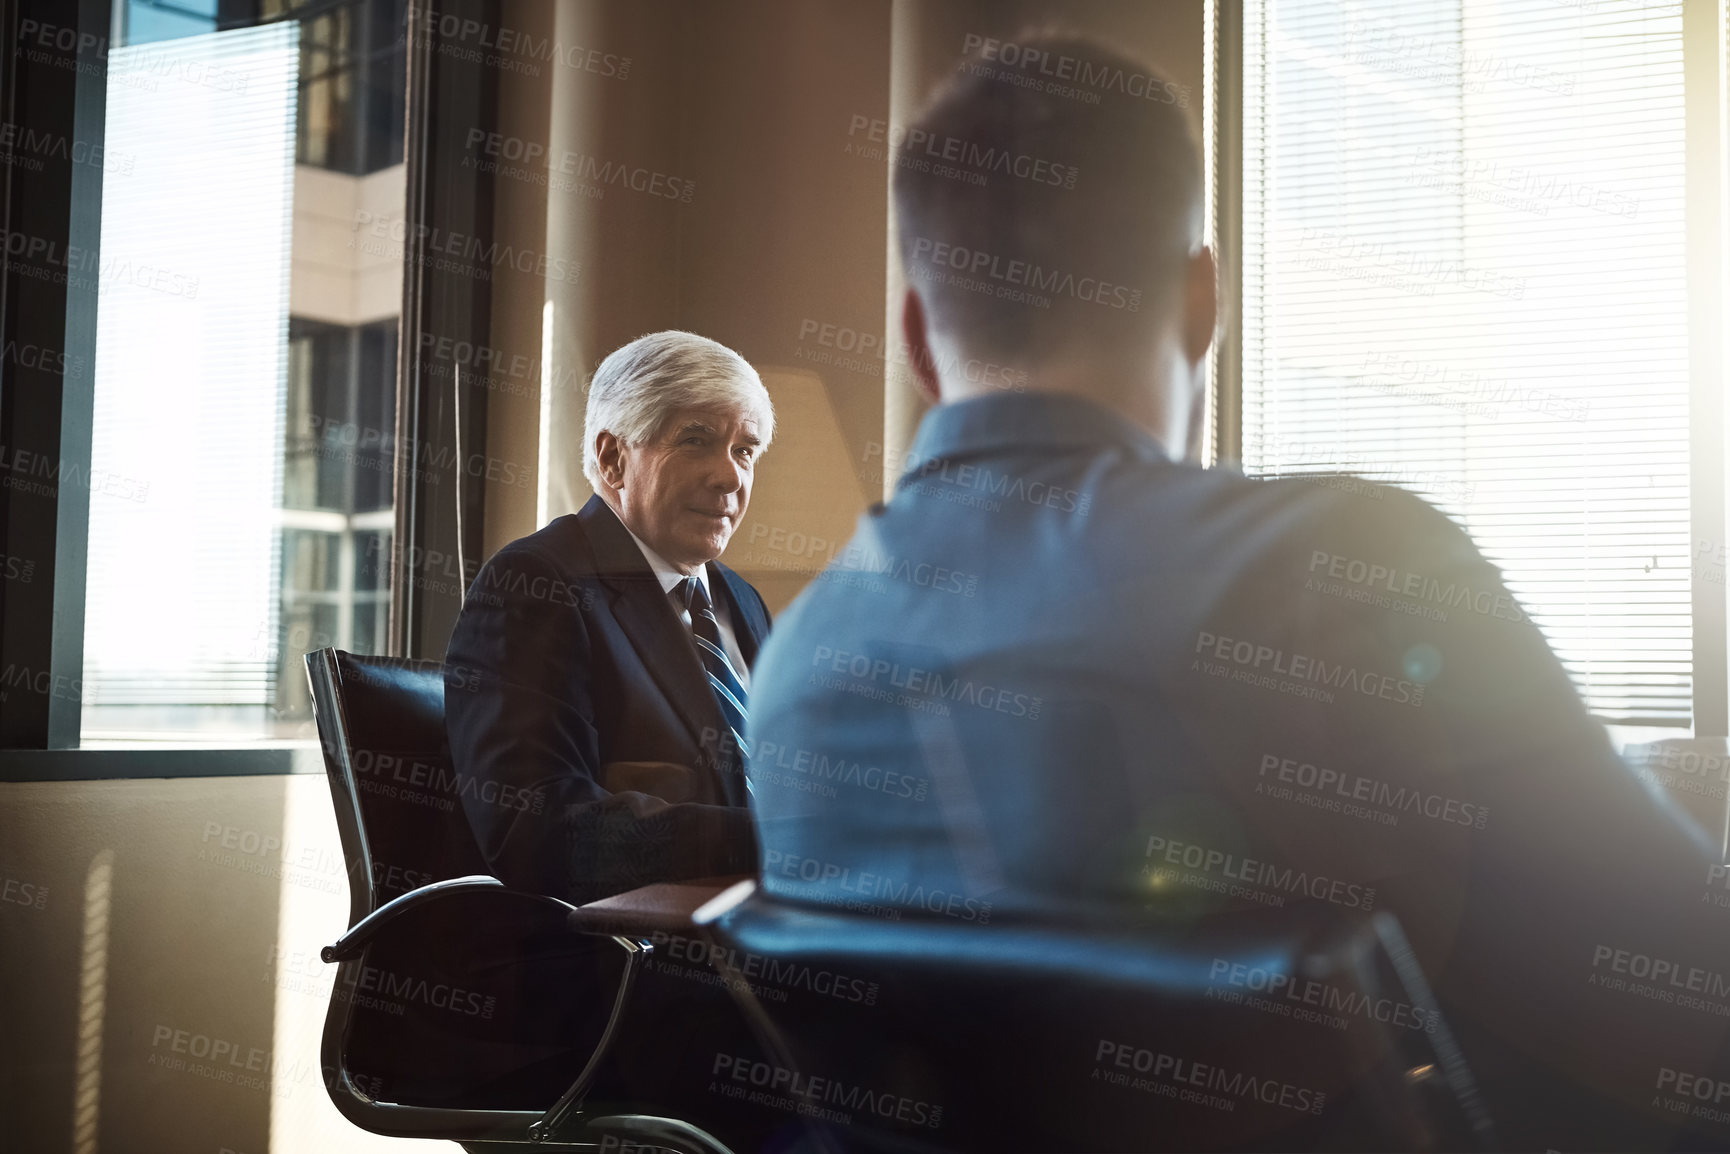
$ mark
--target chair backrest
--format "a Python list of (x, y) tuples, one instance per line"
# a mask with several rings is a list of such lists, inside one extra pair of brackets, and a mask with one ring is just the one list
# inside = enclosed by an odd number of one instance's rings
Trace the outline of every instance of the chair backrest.
[(353, 654), (326, 648), (306, 655), (314, 709), (349, 874), (352, 924), (389, 900), (434, 881), (489, 872), (467, 819), (462, 798), (464, 779), (453, 769), (444, 724), (444, 668), (439, 662)]
[(723, 1093), (768, 1096), (810, 1123), (816, 1149), (961, 1150), (1473, 1149), (1494, 1141), (1471, 1081), (1393, 918), (1347, 918), (1332, 907), (1254, 911), (1164, 927), (981, 925), (945, 917), (892, 919), (774, 900), (759, 891), (711, 924), (711, 953), (775, 1057), (769, 1064), (716, 1054), (713, 1073)]
[[(437, 662), (357, 655), (328, 648), (306, 655), (311, 694), (350, 882), (350, 926), (391, 900), (431, 882), (487, 872), (467, 823), (444, 732), (443, 667)], [(392, 992), (447, 987), (479, 988), (476, 982), (451, 979), (436, 968), (446, 962), (439, 947), (457, 925), (481, 926), (489, 906), (478, 898), (441, 904), (437, 918), (422, 916), (394, 923), (356, 959), (342, 963), (333, 985), (321, 1055), (332, 1100), (351, 1121), (373, 1132), (417, 1136), (479, 1136), (489, 1129), (521, 1135), (535, 1118), (445, 1108), (472, 1081), (465, 1061), (484, 1046), (458, 1031), (462, 1018)]]

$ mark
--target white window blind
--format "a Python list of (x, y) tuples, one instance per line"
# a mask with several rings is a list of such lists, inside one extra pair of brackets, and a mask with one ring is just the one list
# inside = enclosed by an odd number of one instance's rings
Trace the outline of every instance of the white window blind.
[(284, 23), (114, 49), (109, 58), (106, 138), (110, 167), (103, 180), (99, 285), (83, 696), (86, 705), (269, 705), (278, 577), (277, 535), (289, 286), (298, 24)]
[(1631, 724), (1687, 724), (1691, 710), (1690, 553), (1682, 19), (1680, 3), (1608, 0), (1245, 0), (1243, 76), (1243, 466), (1252, 477), (1347, 471), (1412, 488), (1455, 518), (1500, 567), (1599, 717)]

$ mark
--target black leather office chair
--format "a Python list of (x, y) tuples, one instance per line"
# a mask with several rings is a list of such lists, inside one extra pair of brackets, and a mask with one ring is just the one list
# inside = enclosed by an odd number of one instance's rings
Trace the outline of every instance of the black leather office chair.
[(329, 648), (306, 655), (311, 693), (349, 875), (351, 909), (349, 930), (322, 955), (340, 966), (321, 1047), (327, 1088), (338, 1109), (361, 1129), (384, 1135), (455, 1140), (474, 1151), (537, 1146), (543, 1149), (630, 1149), (656, 1146), (696, 1154), (727, 1154), (719, 1140), (680, 1120), (583, 1109), (585, 1096), (615, 1031), (648, 943), (633, 936), (606, 934), (623, 949), (617, 990), (595, 990), (594, 999), (612, 1012), (598, 1026), (593, 1055), (558, 1102), (512, 1102), (509, 1088), (468, 1085), (464, 1073), (478, 1056), (512, 1057), (521, 1047), (510, 1036), (510, 1009), (532, 1012), (535, 993), (508, 964), (538, 941), (575, 936), (569, 904), (547, 896), (513, 891), (488, 874), (462, 808), (463, 790), (478, 787), (452, 771), (444, 729), (445, 670), (436, 662), (361, 656)]
[(773, 1061), (718, 1071), (742, 1093), (768, 1094), (808, 1121), (803, 1149), (925, 1151), (1467, 1150), (1493, 1146), (1489, 1120), (1394, 919), (1385, 915), (1353, 919), (1326, 905), (1215, 916), (1200, 924), (1126, 927), (1123, 918), (986, 926), (904, 910), (899, 920), (776, 900), (746, 881), (697, 912), (723, 971), (745, 960), (787, 988), (831, 988), (835, 995), (787, 1002), (753, 994), (748, 975), (733, 973), (730, 985), (760, 1031)]

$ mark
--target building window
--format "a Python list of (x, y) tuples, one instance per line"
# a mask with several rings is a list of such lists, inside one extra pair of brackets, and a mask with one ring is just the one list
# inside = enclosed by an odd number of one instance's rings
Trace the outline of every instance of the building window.
[[(1250, 476), (1346, 471), (1406, 486), (1432, 500), (1469, 531), (1540, 626), (1596, 716), (1621, 725), (1687, 726), (1693, 709), (1689, 322), (1682, 4), (1461, 0), (1419, 6), (1358, 0), (1245, 0), (1243, 52), (1242, 461)], [(1454, 590), (1444, 612), (1474, 612)]]
[(389, 558), (394, 515), (391, 486), (394, 463), (394, 392), (380, 386), (393, 377), (397, 336), (395, 321), (362, 326), (340, 326), (294, 318), (290, 321), (281, 513), (280, 623), (277, 634), (274, 705), (279, 718), (303, 720), (311, 716), (301, 655), (331, 645), (353, 652), (378, 652), (385, 643), (389, 609)]

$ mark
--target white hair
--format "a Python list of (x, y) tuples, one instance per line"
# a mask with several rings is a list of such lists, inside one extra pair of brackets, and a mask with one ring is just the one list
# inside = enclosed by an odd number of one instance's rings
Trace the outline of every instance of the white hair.
[(598, 491), (602, 487), (595, 445), (599, 432), (610, 431), (627, 445), (642, 445), (654, 436), (672, 410), (690, 407), (734, 410), (758, 421), (759, 452), (767, 449), (775, 431), (772, 401), (756, 370), (739, 353), (711, 339), (680, 330), (669, 330), (643, 335), (606, 356), (590, 380), (585, 420), (583, 455), (583, 474)]

